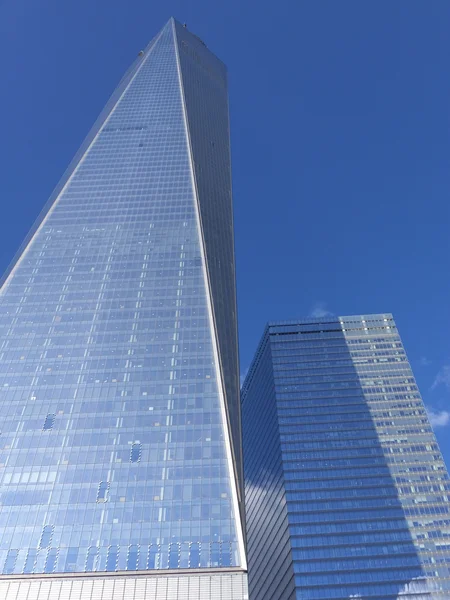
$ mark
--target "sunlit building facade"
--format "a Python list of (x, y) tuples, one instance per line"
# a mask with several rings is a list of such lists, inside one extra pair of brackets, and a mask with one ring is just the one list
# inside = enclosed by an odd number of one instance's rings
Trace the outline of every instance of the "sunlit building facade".
[(7, 600), (198, 600), (243, 600), (247, 599), (242, 517), (242, 463), (228, 109), (226, 69), (201, 40), (172, 19), (138, 57), (120, 83), (3, 278), (0, 296), (0, 572), (0, 598)]
[(242, 389), (243, 440), (250, 600), (347, 600), (357, 598), (366, 600), (448, 600), (450, 596), (450, 511), (448, 474), (392, 315), (330, 317), (268, 324)]

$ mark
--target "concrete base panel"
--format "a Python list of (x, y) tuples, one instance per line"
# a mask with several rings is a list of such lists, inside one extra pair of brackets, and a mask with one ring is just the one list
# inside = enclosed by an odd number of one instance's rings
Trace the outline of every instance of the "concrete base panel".
[(33, 576), (0, 580), (0, 600), (248, 600), (247, 575), (243, 572), (215, 573), (200, 572), (193, 574), (123, 575), (99, 576), (55, 576), (45, 577)]

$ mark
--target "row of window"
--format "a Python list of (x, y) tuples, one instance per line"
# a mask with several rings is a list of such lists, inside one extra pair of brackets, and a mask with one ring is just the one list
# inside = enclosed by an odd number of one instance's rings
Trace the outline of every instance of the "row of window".
[(22, 551), (15, 549), (9, 550), (3, 564), (3, 574), (24, 573), (45, 573), (83, 571), (87, 572), (100, 571), (191, 568), (208, 567), (224, 567), (236, 565), (236, 548), (234, 544), (221, 542), (213, 543), (173, 543), (165, 546), (159, 545), (143, 545), (117, 546), (80, 548), (74, 547), (64, 548), (34, 549)]

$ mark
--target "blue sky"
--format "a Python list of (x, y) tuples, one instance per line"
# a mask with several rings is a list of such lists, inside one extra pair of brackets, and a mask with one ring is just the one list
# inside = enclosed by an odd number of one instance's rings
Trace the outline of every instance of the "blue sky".
[(247, 368), (266, 321), (330, 313), (343, 315), (393, 311), (426, 404), (432, 408), (435, 431), (450, 466), (450, 280), (449, 275), (450, 177), (449, 172), (450, 50), (450, 3), (446, 0), (380, 0), (371, 3), (358, 0), (287, 0), (252, 2), (237, 0), (155, 1), (83, 0), (0, 0), (1, 138), (0, 150), (2, 219), (0, 223), (0, 270), (3, 271), (119, 79), (137, 54), (172, 15), (189, 25), (229, 67), (241, 362), (243, 371)]

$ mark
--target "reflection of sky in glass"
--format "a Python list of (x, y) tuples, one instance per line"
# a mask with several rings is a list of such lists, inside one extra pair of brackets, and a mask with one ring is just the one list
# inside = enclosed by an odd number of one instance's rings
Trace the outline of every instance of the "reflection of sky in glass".
[[(240, 561), (218, 381), (204, 273), (204, 264), (175, 49), (174, 24), (170, 22), (146, 53), (136, 75), (70, 179), (2, 291), (0, 315), (1, 362), (0, 401), (2, 415), (1, 456), (0, 568), (5, 573), (37, 573), (187, 568), (240, 565)], [(216, 183), (212, 165), (205, 165), (210, 188), (223, 186), (223, 172)], [(232, 353), (236, 343), (231, 322), (228, 328)], [(224, 123), (219, 135), (228, 130), (227, 114)], [(227, 246), (216, 230), (217, 243)], [(220, 88), (226, 105), (226, 85)], [(231, 224), (231, 203), (226, 213)], [(233, 253), (228, 255), (233, 274)]]
[[(243, 412), (250, 596), (288, 598), (291, 592), (304, 600), (363, 598), (414, 600), (448, 598), (450, 594), (450, 511), (448, 476), (397, 330), (391, 314), (363, 317), (327, 317), (299, 322), (277, 323), (269, 326), (243, 388)], [(285, 590), (285, 595), (276, 595), (274, 590)]]

